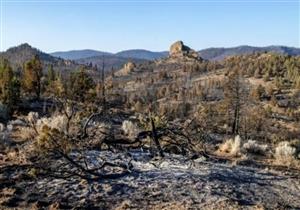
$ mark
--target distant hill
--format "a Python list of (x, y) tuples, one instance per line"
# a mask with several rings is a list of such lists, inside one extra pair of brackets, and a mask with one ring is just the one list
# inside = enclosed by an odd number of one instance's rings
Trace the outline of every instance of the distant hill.
[(98, 51), (94, 50), (87, 49), (85, 50), (76, 50), (68, 51), (58, 52), (50, 53), (50, 55), (61, 58), (71, 60), (76, 60), (78, 59), (92, 57), (106, 55), (111, 55), (112, 53)]
[(28, 61), (34, 57), (36, 55), (38, 55), (42, 62), (45, 71), (46, 71), (49, 65), (53, 65), (54, 69), (61, 71), (71, 70), (78, 69), (78, 68), (83, 65), (80, 65), (73, 61), (55, 57), (41, 51), (36, 48), (33, 47), (26, 43), (15, 47), (10, 48), (6, 51), (0, 53), (0, 60), (3, 59), (7, 59), (10, 63), (10, 64), (14, 69), (18, 69), (23, 67), (24, 63)]
[(103, 55), (101, 56), (96, 56), (87, 58), (83, 58), (75, 60), (76, 63), (80, 64), (91, 65), (89, 64), (96, 65), (101, 68), (103, 64), (103, 60), (104, 62), (105, 70), (108, 71), (112, 69), (113, 67), (116, 71), (116, 69), (120, 69), (126, 63), (130, 61), (134, 62), (135, 63), (143, 63), (148, 61), (144, 59), (130, 58), (121, 57), (113, 55)]
[(137, 49), (133, 50), (127, 50), (119, 52), (114, 55), (127, 58), (133, 58), (149, 60), (153, 60), (163, 58), (168, 56), (168, 52), (166, 51), (160, 52), (156, 52), (140, 49)]
[[(60, 52), (49, 54), (43, 52), (26, 43), (15, 47), (10, 48), (6, 51), (0, 53), (0, 58), (8, 59), (10, 63), (14, 69), (22, 68), (25, 62), (31, 59), (36, 55), (39, 56), (44, 66), (45, 71), (51, 63), (55, 69), (62, 71), (68, 70), (72, 71), (77, 69), (84, 65), (88, 68), (92, 68), (91, 64), (101, 67), (104, 59), (105, 70), (110, 71), (112, 68), (117, 69), (121, 68), (126, 62), (131, 61), (137, 63), (142, 63), (148, 60), (143, 59), (124, 57), (114, 55), (114, 54), (103, 52), (91, 50), (82, 50), (76, 51)], [(84, 56), (82, 57), (84, 58), (76, 59), (75, 58)], [(52, 55), (57, 55), (57, 57)], [(90, 56), (95, 55), (97, 56)]]
[[(134, 59), (152, 60), (164, 58), (168, 56), (168, 51), (155, 52), (142, 49), (134, 49), (130, 50), (121, 51), (117, 53), (112, 53), (93, 50), (78, 50), (62, 52), (54, 52), (49, 55), (66, 59), (75, 60), (106, 55), (107, 56), (111, 56), (110, 58), (114, 57), (112, 56), (118, 57)], [(281, 54), (290, 55), (300, 55), (300, 49), (291, 47), (281, 46), (254, 47), (244, 45), (246, 46), (241, 46), (229, 48), (209, 48), (198, 51), (201, 57), (208, 60), (221, 60), (228, 56), (238, 55), (249, 54), (256, 52), (273, 52)], [(114, 58), (117, 60), (119, 58)]]
[(16, 47), (9, 48), (7, 51), (3, 52), (0, 53), (0, 57), (3, 58), (8, 59), (13, 66), (22, 66), (24, 62), (25, 62), (31, 59), (36, 55), (38, 55), (43, 62), (48, 63), (55, 63), (63, 60), (60, 59), (55, 57), (54, 57), (39, 50), (30, 46), (29, 44), (25, 43), (26, 44), (22, 44)]
[(205, 59), (210, 60), (221, 60), (228, 56), (238, 55), (249, 54), (256, 52), (272, 52), (287, 55), (300, 55), (300, 49), (298, 48), (289, 47), (281, 46), (272, 46), (262, 47), (242, 46), (237, 46), (239, 47), (227, 48), (210, 48), (202, 50), (199, 51), (200, 56)]
[[(78, 50), (62, 52), (57, 52), (49, 54), (43, 52), (33, 47), (26, 43), (27, 44), (22, 44), (16, 47), (13, 47), (4, 52), (0, 52), (0, 58), (4, 58), (8, 59), (13, 67), (16, 68), (22, 67), (24, 63), (34, 57), (34, 55), (39, 55), (45, 67), (51, 64), (58, 69), (62, 70), (66, 69), (73, 70), (78, 68), (82, 65), (90, 65), (91, 64), (101, 66), (104, 58), (105, 68), (106, 70), (110, 70), (111, 68), (118, 69), (122, 67), (126, 62), (131, 61), (137, 63), (141, 63), (152, 60), (164, 58), (168, 56), (168, 51), (156, 52), (138, 49), (122, 51), (114, 54), (112, 53), (93, 50)], [(273, 52), (288, 55), (300, 55), (300, 49), (291, 47), (279, 46), (258, 47), (246, 46), (238, 46), (240, 47), (226, 48), (210, 48), (198, 51), (201, 57), (207, 60), (221, 60), (228, 56), (248, 54), (251, 54), (255, 52)]]
[(59, 58), (68, 59), (80, 64), (91, 65), (89, 64), (95, 65), (102, 66), (103, 60), (104, 59), (105, 66), (105, 70), (109, 71), (113, 68), (116, 69), (120, 69), (126, 63), (130, 61), (137, 63), (142, 63), (147, 61), (152, 60), (163, 58), (168, 56), (168, 52), (154, 52), (146, 50), (138, 49), (133, 50), (128, 50), (119, 52), (114, 54), (112, 53), (105, 52), (93, 50), (78, 50), (62, 52), (57, 52), (51, 53), (51, 55)]
[(65, 59), (74, 60), (83, 59), (91, 57), (96, 57), (106, 55), (104, 56), (109, 56), (113, 57), (113, 56), (125, 58), (131, 58), (149, 60), (153, 60), (162, 58), (168, 56), (168, 52), (167, 51), (163, 52), (156, 52), (140, 49), (136, 49), (132, 50), (127, 50), (119, 52), (114, 54), (114, 53), (105, 52), (94, 50), (77, 50), (61, 52), (55, 52), (50, 54), (50, 55), (61, 58)]

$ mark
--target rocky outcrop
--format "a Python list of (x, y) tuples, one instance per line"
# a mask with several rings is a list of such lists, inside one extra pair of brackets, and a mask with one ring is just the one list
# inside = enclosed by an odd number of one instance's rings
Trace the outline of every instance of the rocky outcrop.
[(135, 63), (129, 61), (129, 63), (128, 61), (125, 65), (124, 63), (124, 66), (120, 71), (116, 72), (115, 76), (116, 74), (116, 76), (127, 75), (135, 69), (136, 67)]
[(185, 45), (184, 44), (182, 41), (178, 41), (171, 45), (169, 53), (169, 56), (174, 58), (187, 57), (193, 58), (197, 59), (200, 58), (197, 52), (194, 50)]
[(129, 73), (130, 72), (137, 66), (132, 62), (129, 62), (125, 64), (124, 67), (124, 71)]

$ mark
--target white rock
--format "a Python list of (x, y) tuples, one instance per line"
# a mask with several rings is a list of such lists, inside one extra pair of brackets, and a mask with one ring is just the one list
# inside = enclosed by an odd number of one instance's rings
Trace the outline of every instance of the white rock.
[(3, 132), (5, 129), (5, 125), (1, 123), (0, 124), (0, 132)]

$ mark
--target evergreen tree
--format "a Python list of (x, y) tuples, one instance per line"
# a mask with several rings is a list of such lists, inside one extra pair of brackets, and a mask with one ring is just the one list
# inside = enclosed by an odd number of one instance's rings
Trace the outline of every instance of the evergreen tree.
[(71, 74), (70, 83), (71, 81), (70, 87), (71, 85), (71, 90), (70, 97), (76, 100), (83, 101), (87, 99), (88, 97), (88, 91), (95, 88), (95, 84), (93, 80), (88, 74), (84, 68), (81, 68), (80, 70)]
[(42, 69), (42, 64), (38, 56), (36, 54), (32, 60), (28, 61), (25, 65), (23, 77), (23, 84), (22, 82), (23, 88), (24, 90), (29, 93), (33, 93), (35, 95), (36, 99), (39, 99), (41, 94), (41, 79), (43, 74), (42, 73), (43, 67)]
[(53, 65), (50, 65), (48, 69), (47, 80), (48, 78), (48, 84), (50, 84), (56, 80), (56, 76), (55, 72), (53, 68)]
[(266, 95), (266, 91), (264, 87), (260, 84), (261, 85), (259, 85), (254, 89), (252, 91), (252, 97), (257, 100), (259, 101), (263, 97)]
[(5, 61), (1, 61), (0, 70), (0, 100), (2, 104), (6, 106), (9, 116), (15, 110), (18, 104), (20, 97), (20, 83), (18, 79), (16, 77), (8, 61), (4, 60)]

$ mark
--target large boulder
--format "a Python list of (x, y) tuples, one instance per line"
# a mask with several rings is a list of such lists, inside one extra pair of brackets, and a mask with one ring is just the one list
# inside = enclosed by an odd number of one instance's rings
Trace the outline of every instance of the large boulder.
[(170, 57), (186, 57), (199, 58), (199, 57), (198, 53), (194, 50), (185, 45), (184, 44), (182, 41), (178, 41), (171, 45), (169, 53)]

